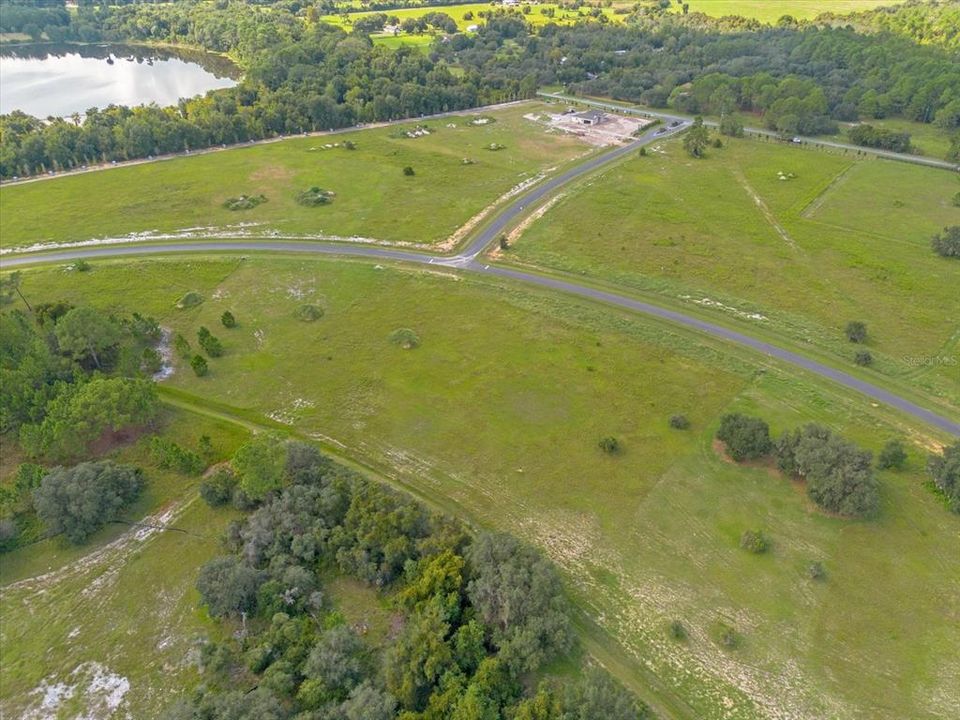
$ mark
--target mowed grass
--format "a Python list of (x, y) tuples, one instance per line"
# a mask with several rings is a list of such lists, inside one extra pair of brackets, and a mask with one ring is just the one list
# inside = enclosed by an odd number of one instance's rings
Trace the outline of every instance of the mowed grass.
[[(954, 545), (960, 525), (923, 486), (924, 449), (937, 439), (866, 401), (784, 372), (760, 358), (611, 309), (449, 274), (360, 263), (249, 258), (225, 273), (225, 262), (202, 259), (98, 263), (90, 273), (72, 278), (56, 268), (28, 271), (24, 286), (38, 298), (134, 307), (148, 298), (164, 311), (162, 323), (192, 338), (201, 323), (216, 329), (219, 314), (230, 308), (240, 327), (216, 330), (227, 350), (201, 379), (182, 366), (168, 384), (185, 393), (274, 419), (374, 467), (440, 506), (482, 525), (514, 531), (545, 549), (563, 568), (578, 602), (607, 632), (605, 643), (644, 663), (617, 668), (628, 684), (644, 690), (643, 673), (653, 672), (701, 718), (761, 718), (788, 710), (798, 717), (932, 718), (947, 715), (960, 701), (953, 679), (959, 669), (960, 559)], [(904, 435), (912, 447), (907, 471), (881, 473), (883, 510), (879, 521), (857, 522), (823, 516), (810, 505), (800, 488), (765, 469), (736, 467), (719, 458), (710, 442), (719, 417), (730, 409), (762, 414), (778, 432), (812, 419), (824, 422), (875, 451), (889, 438)], [(741, 531), (757, 527), (772, 537), (772, 552), (759, 558), (737, 548)], [(190, 311), (175, 311), (170, 275), (205, 295), (205, 303)], [(741, 648), (725, 651), (715, 642), (720, 622), (732, 625), (742, 638)], [(403, 326), (416, 331), (421, 347), (407, 351), (391, 343), (390, 334)], [(325, 308), (323, 318), (311, 324), (294, 319), (295, 310), (305, 301)], [(691, 633), (687, 643), (668, 641), (665, 627), (679, 618)], [(623, 454), (610, 458), (596, 447), (604, 434), (622, 441)], [(829, 577), (823, 582), (810, 581), (805, 570), (812, 561), (823, 561)], [(692, 421), (690, 431), (671, 431), (666, 420), (679, 411)], [(137, 288), (124, 284), (127, 276), (142, 278)]]
[[(648, 157), (635, 157), (570, 192), (521, 235), (507, 256), (518, 262), (559, 269), (656, 295), (729, 321), (749, 324), (751, 332), (784, 334), (852, 364), (854, 348), (842, 335), (849, 320), (866, 321), (876, 369), (892, 376), (915, 374), (917, 358), (955, 357), (960, 321), (957, 263), (933, 254), (929, 237), (946, 225), (960, 223), (960, 209), (950, 205), (958, 184), (950, 172), (879, 160), (857, 161), (853, 155), (829, 154), (754, 140), (727, 140), (724, 149), (711, 149), (706, 160), (691, 160), (676, 140), (657, 144)], [(929, 389), (955, 407), (960, 404), (960, 374), (951, 377), (929, 377)]]
[[(895, 0), (688, 0), (690, 12), (700, 12), (712, 17), (720, 17), (732, 15), (755, 19), (771, 25), (784, 15), (788, 15), (798, 20), (811, 20), (823, 13), (845, 14), (870, 10), (879, 7), (886, 7), (900, 4)], [(673, 4), (670, 9), (675, 12), (681, 12), (683, 7)]]
[[(471, 113), (427, 122), (432, 134), (413, 138), (396, 136), (418, 123), (327, 136), (307, 137), (0, 188), (0, 246), (10, 248), (45, 243), (63, 243), (149, 232), (165, 233), (192, 228), (217, 228), (221, 233), (287, 237), (354, 236), (400, 242), (432, 244), (446, 239), (455, 230), (515, 186), (588, 150), (587, 146), (572, 136), (547, 133), (543, 127), (521, 117), (540, 108), (539, 103), (522, 103), (482, 115), (496, 120), (484, 125), (471, 124), (479, 116)], [(315, 185), (336, 193), (330, 205), (307, 208), (296, 203), (296, 194)], [(229, 211), (222, 206), (229, 197), (262, 194), (268, 201), (250, 210)], [(346, 140), (356, 143), (355, 151), (341, 147)], [(412, 166), (415, 176), (405, 176), (402, 169)], [(499, 152), (487, 149), (492, 143), (504, 146)], [(207, 235), (215, 231), (194, 230), (195, 234)]]
[[(0, 688), (0, 712), (5, 717), (109, 717), (107, 697), (112, 689), (122, 689), (123, 709), (132, 717), (155, 717), (174, 692), (198, 683), (198, 642), (209, 631), (194, 588), (198, 567), (217, 552), (228, 521), (238, 515), (230, 509), (214, 513), (196, 496), (199, 479), (153, 468), (144, 443), (115, 449), (112, 455), (119, 461), (144, 466), (148, 484), (141, 498), (123, 514), (126, 520), (168, 524), (177, 530), (154, 532), (121, 524), (108, 525), (80, 546), (69, 546), (56, 537), (4, 555), (0, 572), (0, 612), (4, 618), (0, 632), (0, 652), (4, 658)], [(161, 424), (164, 436), (193, 449), (201, 433), (209, 435), (220, 458), (229, 457), (249, 433), (236, 425), (165, 408)], [(62, 704), (40, 710), (46, 696), (61, 696)]]

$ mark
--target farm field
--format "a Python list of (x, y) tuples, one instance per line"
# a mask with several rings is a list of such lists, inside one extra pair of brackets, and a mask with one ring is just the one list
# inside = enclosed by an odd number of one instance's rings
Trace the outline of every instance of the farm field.
[[(402, 132), (415, 130), (417, 123), (326, 136), (300, 137), (277, 142), (0, 188), (0, 246), (6, 249), (44, 243), (66, 243), (144, 233), (167, 234), (190, 229), (193, 236), (252, 235), (263, 237), (362, 237), (402, 243), (434, 244), (442, 242), (466, 222), (511, 189), (590, 150), (574, 136), (550, 133), (521, 116), (540, 108), (540, 103), (523, 103), (499, 109), (482, 117), (494, 120), (482, 125), (471, 124), (481, 116), (469, 113), (427, 122), (431, 134), (401, 138)], [(314, 186), (336, 193), (330, 204), (306, 208), (296, 202), (297, 193)], [(250, 209), (228, 211), (222, 204), (230, 197), (261, 195), (268, 200)], [(342, 146), (347, 140), (356, 144), (354, 151)], [(409, 165), (416, 175), (403, 175)]]
[[(689, 12), (701, 12), (712, 17), (735, 15), (755, 19), (773, 25), (782, 15), (789, 15), (798, 20), (811, 20), (820, 14), (829, 12), (839, 14), (865, 11), (878, 7), (884, 7), (900, 4), (895, 0), (689, 0)], [(672, 6), (673, 12), (678, 12), (678, 6)]]
[[(204, 379), (181, 367), (166, 384), (180, 393), (232, 407), (244, 417), (259, 414), (369, 464), (396, 481), (480, 524), (510, 530), (541, 546), (562, 566), (580, 604), (608, 633), (604, 642), (639, 658), (685, 701), (696, 718), (757, 718), (786, 705), (799, 717), (935, 718), (960, 703), (954, 684), (960, 629), (951, 621), (960, 611), (960, 559), (952, 549), (960, 524), (923, 486), (925, 449), (941, 439), (846, 394), (727, 346), (599, 306), (439, 272), (328, 260), (194, 258), (96, 264), (80, 277), (55, 267), (26, 271), (22, 290), (37, 301), (60, 299), (152, 313), (165, 325), (193, 339), (200, 324), (213, 328), (226, 308), (236, 314), (239, 328), (216, 330), (227, 350)], [(763, 467), (734, 467), (715, 453), (711, 438), (720, 415), (732, 409), (761, 414), (777, 432), (811, 420), (822, 421), (875, 451), (893, 436), (904, 436), (912, 447), (906, 471), (881, 473), (883, 508), (879, 520), (859, 523), (815, 512), (800, 489)], [(736, 547), (742, 530), (762, 527), (773, 539), (773, 552), (757, 557)], [(737, 650), (721, 650), (715, 640), (721, 622), (734, 626), (743, 639)], [(610, 434), (622, 439), (624, 453), (609, 458), (596, 449), (597, 438)], [(397, 328), (412, 328), (420, 346), (406, 351), (389, 340)], [(678, 618), (691, 630), (687, 643), (668, 641), (665, 627)], [(190, 289), (206, 299), (192, 310), (174, 310), (174, 300)], [(303, 302), (323, 308), (323, 318), (308, 324), (294, 318)], [(823, 584), (808, 580), (804, 568), (815, 559), (823, 562), (829, 575)], [(681, 411), (693, 422), (689, 431), (670, 430), (666, 418)], [(160, 689), (175, 687), (155, 668), (151, 677)], [(159, 561), (148, 549), (134, 567)], [(644, 694), (630, 667), (620, 672)], [(117, 652), (133, 652), (125, 639)]]
[(679, 141), (661, 142), (647, 157), (637, 157), (611, 168), (564, 197), (518, 237), (506, 257), (514, 262), (558, 269), (651, 294), (751, 325), (753, 332), (777, 331), (852, 363), (854, 347), (843, 337), (843, 327), (853, 319), (868, 323), (867, 349), (874, 355), (874, 368), (892, 376), (905, 375), (955, 407), (960, 403), (960, 377), (949, 367), (927, 364), (918, 372), (916, 358), (955, 357), (960, 330), (960, 296), (956, 295), (955, 268), (931, 251), (928, 238), (946, 225), (960, 223), (960, 211), (950, 201), (958, 186), (949, 172), (899, 163), (823, 153), (754, 140), (724, 140), (727, 145), (700, 161), (688, 158)]

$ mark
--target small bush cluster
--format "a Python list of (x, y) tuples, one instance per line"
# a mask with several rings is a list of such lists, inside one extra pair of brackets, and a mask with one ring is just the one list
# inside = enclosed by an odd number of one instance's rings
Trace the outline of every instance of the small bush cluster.
[(191, 291), (184, 294), (176, 303), (176, 307), (179, 309), (188, 309), (200, 305), (203, 301), (203, 297), (199, 292)]
[(318, 306), (310, 304), (304, 304), (299, 307), (295, 313), (298, 320), (305, 322), (313, 322), (323, 317), (324, 313), (323, 309)]
[(960, 439), (944, 450), (942, 454), (932, 456), (928, 463), (928, 471), (938, 491), (943, 495), (949, 508), (956, 513), (960, 513)]
[(943, 231), (934, 236), (931, 240), (932, 249), (939, 255), (946, 258), (960, 258), (960, 225), (945, 227)]
[(759, 530), (747, 530), (742, 533), (740, 540), (740, 547), (754, 554), (762, 554), (768, 552), (770, 544), (769, 541), (763, 532)]
[(687, 417), (682, 414), (675, 414), (670, 417), (669, 422), (670, 427), (674, 429), (681, 430), (687, 429), (690, 427), (690, 423)]
[(198, 341), (200, 345), (210, 358), (215, 358), (220, 357), (224, 354), (224, 349), (220, 340), (209, 331), (205, 326), (201, 326), (198, 331)]
[(204, 469), (204, 463), (198, 454), (184, 448), (172, 441), (159, 436), (153, 436), (150, 441), (149, 446), (152, 459), (155, 464), (162, 469), (170, 469), (188, 475), (197, 475)]
[(333, 201), (334, 192), (326, 190), (314, 186), (297, 194), (296, 199), (297, 203), (304, 206), (311, 207), (328, 204)]
[(406, 350), (418, 348), (420, 344), (420, 338), (414, 330), (407, 328), (400, 328), (393, 331), (390, 335), (390, 342)]
[(597, 446), (604, 452), (610, 455), (618, 454), (621, 450), (621, 445), (618, 439), (612, 436), (607, 436), (600, 439)]
[(221, 323), (225, 328), (230, 329), (234, 328), (238, 325), (235, 316), (229, 311), (224, 311), (220, 317)]
[(267, 202), (267, 198), (262, 194), (252, 196), (242, 195), (235, 197), (231, 197), (224, 201), (223, 206), (225, 209), (233, 211), (252, 209), (263, 203)]

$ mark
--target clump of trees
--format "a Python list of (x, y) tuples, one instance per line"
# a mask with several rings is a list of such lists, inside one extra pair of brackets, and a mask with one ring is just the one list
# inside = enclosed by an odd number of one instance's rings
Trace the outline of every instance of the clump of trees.
[(214, 358), (220, 357), (224, 354), (224, 349), (221, 341), (208, 330), (205, 326), (201, 326), (197, 332), (198, 342), (203, 350), (206, 352), (209, 357)]
[[(200, 491), (220, 505), (237, 481), (241, 488), (251, 467), (264, 468), (272, 483), (254, 502), (254, 510), (228, 532), (227, 553), (203, 566), (196, 584), (210, 615), (228, 624), (244, 619), (241, 633), (217, 633), (223, 640), (204, 647), (205, 686), (195, 696), (172, 705), (164, 716), (169, 719), (224, 717), (222, 708), (239, 708), (269, 718), (311, 717), (380, 720), (417, 717), (526, 719), (591, 717), (598, 709), (610, 720), (646, 718), (646, 708), (599, 668), (588, 668), (579, 680), (562, 685), (548, 680), (531, 689), (527, 681), (544, 665), (568, 653), (573, 643), (568, 607), (556, 568), (536, 551), (508, 535), (470, 533), (455, 520), (433, 514), (410, 499), (341, 467), (306, 444), (260, 437), (231, 461), (238, 474), (227, 471)], [(397, 610), (396, 632), (374, 647), (329, 600), (321, 580), (336, 572), (357, 579)]]
[(843, 439), (824, 426), (812, 423), (795, 430), (784, 433), (777, 442), (776, 453), (778, 466), (784, 473), (802, 478), (806, 482), (808, 495), (818, 505), (828, 511), (851, 517), (873, 517), (878, 513), (880, 500), (878, 485), (872, 469), (872, 454)]
[(723, 415), (716, 437), (723, 442), (730, 457), (735, 461), (754, 460), (769, 454), (773, 446), (770, 436), (769, 427), (762, 419), (738, 413)]
[(943, 495), (949, 508), (956, 513), (960, 513), (960, 440), (945, 448), (942, 454), (932, 455), (928, 463), (928, 471), (936, 488)]
[(144, 486), (142, 470), (131, 466), (118, 464), (108, 461), (87, 462), (68, 468), (61, 467), (55, 468), (44, 476), (33, 496), (33, 502), (38, 516), (52, 534), (63, 533), (70, 542), (80, 544), (106, 523), (119, 517), (120, 512), (137, 498)]
[(848, 131), (848, 137), (851, 142), (858, 145), (903, 153), (908, 153), (912, 151), (910, 134), (905, 132), (898, 132), (864, 123), (855, 126)]
[(932, 249), (939, 255), (946, 258), (960, 258), (960, 225), (945, 227), (941, 233), (936, 234), (931, 240)]

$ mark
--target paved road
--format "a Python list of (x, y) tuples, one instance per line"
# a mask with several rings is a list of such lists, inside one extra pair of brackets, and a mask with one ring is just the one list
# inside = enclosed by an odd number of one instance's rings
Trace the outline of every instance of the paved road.
[[(802, 142), (822, 146), (871, 154), (882, 158), (960, 172), (960, 164), (952, 163), (948, 161), (916, 155), (900, 153), (811, 137), (799, 136)], [(580, 104), (623, 113), (642, 115), (667, 120), (680, 119), (689, 124), (690, 117), (682, 117), (616, 103), (576, 97), (558, 93), (537, 92), (539, 96), (550, 99)], [(745, 132), (755, 135), (759, 135), (779, 140), (781, 136), (775, 132), (761, 128), (745, 127)], [(711, 127), (717, 127), (719, 123), (705, 119), (704, 124)]]
[(40, 262), (61, 262), (84, 259), (194, 252), (215, 253), (259, 252), (300, 253), (355, 257), (453, 267), (467, 271), (533, 285), (605, 303), (674, 323), (751, 349), (801, 368), (910, 415), (955, 436), (960, 436), (960, 424), (873, 384), (799, 354), (716, 324), (622, 295), (581, 285), (571, 281), (485, 263), (464, 254), (452, 258), (401, 251), (378, 246), (359, 246), (302, 242), (234, 241), (214, 242), (205, 241), (164, 244), (134, 244), (84, 248), (39, 254), (28, 254), (0, 259), (0, 267), (5, 269)]

